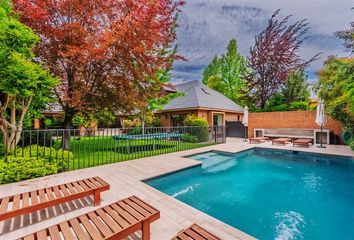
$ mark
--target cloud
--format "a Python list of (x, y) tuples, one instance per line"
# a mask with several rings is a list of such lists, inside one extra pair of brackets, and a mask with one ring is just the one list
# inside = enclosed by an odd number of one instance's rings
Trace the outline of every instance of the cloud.
[(347, 55), (339, 39), (334, 36), (332, 32), (348, 28), (350, 22), (354, 20), (354, 13), (350, 9), (354, 4), (348, 0), (333, 1), (327, 0), (217, 0), (187, 0), (187, 3), (179, 17), (179, 27), (177, 30), (177, 39), (179, 53), (187, 58), (187, 62), (179, 61), (174, 64), (173, 77), (174, 80), (192, 80), (201, 79), (203, 70), (211, 60), (215, 54), (219, 55), (225, 51), (227, 44), (231, 38), (237, 38), (239, 49), (242, 54), (247, 55), (250, 47), (254, 44), (254, 36), (264, 29), (271, 14), (277, 9), (281, 9), (281, 17), (288, 15), (293, 15), (291, 21), (303, 19), (308, 19), (311, 28), (309, 36), (300, 52), (301, 57), (306, 59), (310, 58), (318, 52), (322, 52), (321, 59), (310, 66), (309, 72), (315, 72), (322, 66), (322, 62), (330, 55), (334, 54), (339, 55)]

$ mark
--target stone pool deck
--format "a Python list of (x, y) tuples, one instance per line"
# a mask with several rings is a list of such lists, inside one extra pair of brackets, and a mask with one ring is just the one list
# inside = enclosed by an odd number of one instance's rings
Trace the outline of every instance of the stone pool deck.
[[(142, 180), (200, 164), (199, 162), (191, 159), (185, 158), (184, 156), (203, 152), (211, 150), (215, 150), (231, 152), (237, 152), (255, 147), (261, 147), (294, 150), (348, 156), (354, 157), (354, 153), (347, 146), (336, 146), (332, 145), (322, 149), (312, 145), (310, 148), (292, 147), (290, 144), (286, 146), (273, 146), (268, 142), (260, 144), (251, 144), (243, 142), (242, 139), (232, 138), (228, 138), (227, 143), (223, 144), (180, 152), (157, 156), (134, 160), (64, 173), (11, 184), (0, 185), (0, 197), (2, 197), (48, 186), (60, 184), (85, 178), (95, 176), (99, 176), (111, 185), (111, 190), (102, 193), (102, 202), (100, 206), (104, 206), (131, 195), (135, 195), (139, 197), (161, 211), (161, 218), (152, 224), (151, 235), (151, 240), (165, 240), (169, 239), (182, 229), (187, 227), (193, 223), (197, 223), (208, 230), (225, 239), (253, 239), (252, 237), (240, 231), (161, 192), (143, 183)], [(48, 208), (37, 213), (16, 218), (6, 221), (0, 223), (0, 239), (15, 239), (49, 226), (67, 220), (71, 218), (91, 211), (98, 207), (93, 207), (90, 197), (85, 199), (79, 200), (53, 208)]]

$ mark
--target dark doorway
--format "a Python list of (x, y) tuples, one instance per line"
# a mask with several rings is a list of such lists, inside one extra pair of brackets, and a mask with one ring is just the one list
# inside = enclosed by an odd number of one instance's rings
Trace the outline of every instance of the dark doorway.
[(244, 138), (245, 136), (245, 126), (241, 123), (243, 122), (235, 121), (226, 121), (226, 136), (229, 137), (240, 137)]

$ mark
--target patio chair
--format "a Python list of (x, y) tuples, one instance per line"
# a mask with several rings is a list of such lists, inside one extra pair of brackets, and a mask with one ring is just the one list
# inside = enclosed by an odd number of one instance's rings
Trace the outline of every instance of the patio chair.
[(150, 240), (150, 224), (160, 218), (160, 212), (135, 196), (130, 197), (119, 201), (96, 210), (71, 219), (49, 227), (21, 238), (21, 240), (32, 240), (63, 239), (67, 240), (82, 239), (94, 239), (98, 240), (105, 239), (123, 239), (140, 230), (142, 231), (142, 240)]
[(94, 196), (94, 205), (96, 206), (100, 204), (100, 193), (110, 189), (110, 185), (98, 177), (89, 178), (64, 184), (38, 189), (30, 192), (22, 193), (16, 195), (4, 197), (0, 199), (0, 221), (25, 214), (27, 214), (39, 210), (84, 197), (92, 195)]
[(309, 147), (309, 144), (312, 144), (313, 146), (313, 139), (298, 139), (293, 141), (293, 145), (294, 147), (297, 146)]
[(272, 139), (271, 141), (273, 146), (275, 144), (273, 143), (279, 144), (283, 144), (284, 146), (288, 143), (290, 142), (291, 144), (292, 140), (291, 138), (275, 138), (277, 139)]
[(268, 138), (270, 137), (255, 137), (253, 138), (249, 138), (249, 143), (257, 143), (259, 144), (263, 141), (268, 141), (268, 143), (270, 139)]
[(204, 229), (198, 225), (196, 224), (194, 224), (189, 227), (188, 228), (181, 231), (174, 237), (170, 240), (220, 240), (222, 239), (218, 237)]

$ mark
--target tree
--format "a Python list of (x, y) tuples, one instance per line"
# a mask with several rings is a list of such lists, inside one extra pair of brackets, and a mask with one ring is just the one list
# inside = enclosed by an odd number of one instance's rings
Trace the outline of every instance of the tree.
[(159, 69), (168, 68), (177, 56), (175, 52), (170, 50), (170, 45), (175, 39), (176, 15), (180, 7), (184, 4), (183, 0), (142, 0), (138, 1), (128, 0), (96, 0), (88, 1), (74, 0), (70, 1), (62, 0), (55, 1), (47, 0), (14, 0), (15, 5), (21, 16), (22, 20), (39, 34), (41, 41), (36, 50), (41, 61), (57, 76), (61, 79), (61, 84), (55, 91), (65, 113), (64, 128), (70, 128), (74, 114), (78, 112), (89, 112), (96, 108), (106, 107), (113, 110), (129, 110), (146, 106), (147, 100), (159, 94), (163, 83), (153, 77)]
[(310, 95), (310, 93), (304, 71), (298, 71), (300, 72), (291, 71), (285, 83), (282, 93), (284, 95), (285, 101), (288, 105), (289, 104), (293, 102), (308, 102)]
[[(344, 40), (344, 46), (352, 53), (354, 53), (354, 21), (350, 23), (350, 28), (346, 30), (336, 32), (335, 35), (339, 38), (343, 40)], [(352, 9), (354, 9), (353, 7)]]
[(324, 100), (327, 113), (334, 119), (341, 121), (344, 125), (350, 127), (354, 130), (354, 58), (337, 58), (333, 56), (328, 58), (323, 67), (318, 74), (319, 79), (315, 87), (317, 91), (319, 97)]
[(256, 103), (262, 110), (265, 106), (267, 101), (284, 86), (290, 72), (303, 70), (312, 62), (318, 58), (318, 54), (307, 61), (301, 59), (298, 52), (303, 43), (306, 34), (309, 29), (308, 24), (306, 20), (301, 20), (294, 23), (295, 24), (288, 25), (289, 15), (280, 21), (276, 19), (280, 11), (278, 9), (271, 17), (265, 30), (260, 33), (255, 39), (255, 45), (250, 50), (250, 55), (248, 58), (248, 65), (251, 69), (251, 73), (247, 76), (249, 91), (248, 96), (256, 101)]
[(35, 56), (32, 51), (35, 45), (39, 39), (31, 29), (21, 23), (13, 12), (11, 2), (6, 0), (0, 1), (0, 104), (0, 128), (3, 136), (3, 140), (6, 150), (10, 150), (16, 146), (20, 138), (26, 114), (33, 104), (42, 104), (48, 100), (52, 94), (52, 88), (56, 86), (57, 80), (53, 77), (39, 64), (35, 62)]
[(235, 102), (244, 105), (245, 78), (246, 72), (247, 74), (246, 60), (238, 51), (237, 43), (236, 39), (231, 39), (227, 47), (227, 51), (226, 54), (222, 54), (219, 59), (216, 55), (211, 63), (205, 68), (203, 75), (203, 83), (207, 85), (211, 88), (223, 94)]

